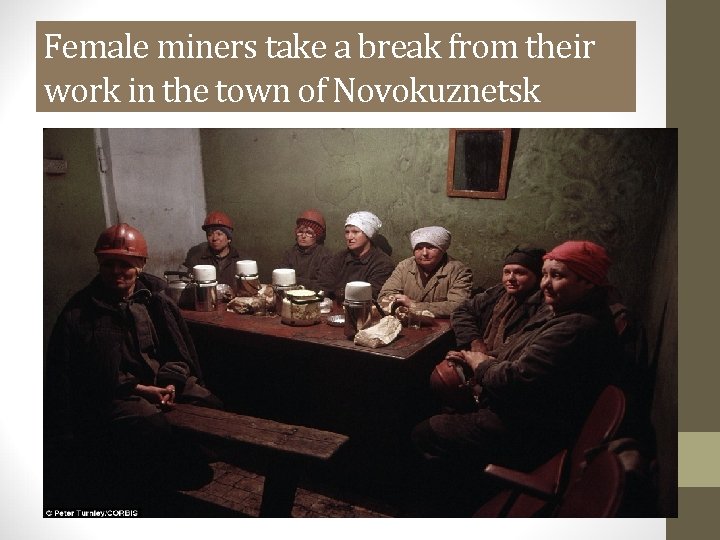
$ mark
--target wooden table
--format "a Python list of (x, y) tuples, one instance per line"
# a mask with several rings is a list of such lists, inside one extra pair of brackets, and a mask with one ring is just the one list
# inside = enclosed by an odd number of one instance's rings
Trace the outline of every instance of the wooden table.
[[(325, 321), (327, 315), (323, 315), (321, 323), (308, 326), (292, 326), (281, 322), (281, 318), (277, 315), (267, 316), (243, 315), (222, 309), (210, 312), (183, 310), (183, 317), (190, 326), (196, 330), (202, 327), (230, 330), (240, 339), (270, 339), (279, 343), (284, 342), (289, 346), (300, 344), (312, 344), (323, 347), (329, 352), (335, 349), (364, 356), (373, 356), (401, 361), (408, 360), (421, 353), (435, 342), (446, 337), (451, 330), (449, 319), (435, 319), (430, 326), (424, 326), (419, 329), (403, 328), (399, 336), (389, 345), (375, 349), (355, 345), (353, 341), (345, 336), (342, 327), (330, 326)], [(334, 311), (328, 315), (342, 313)]]
[(439, 319), (420, 329), (403, 328), (399, 336), (388, 346), (373, 349), (356, 345), (344, 335), (343, 328), (321, 323), (309, 326), (292, 326), (282, 323), (279, 316), (264, 317), (225, 311), (223, 304), (221, 310), (210, 312), (182, 311), (199, 353), (206, 383), (225, 403), (231, 411), (350, 435), (350, 447), (358, 449), (363, 461), (372, 460), (371, 454), (386, 459), (395, 454), (408, 451), (410, 430), (417, 422), (435, 412), (436, 406), (429, 391), (428, 380), (434, 366), (455, 343), (448, 319)]

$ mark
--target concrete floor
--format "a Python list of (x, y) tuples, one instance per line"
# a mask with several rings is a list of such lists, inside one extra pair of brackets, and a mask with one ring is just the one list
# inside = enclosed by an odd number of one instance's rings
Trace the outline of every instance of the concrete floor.
[[(258, 517), (264, 480), (261, 474), (222, 462), (211, 463), (214, 473), (213, 480), (198, 490), (182, 492), (199, 505), (195, 506), (187, 502), (188, 512), (206, 515), (215, 512), (231, 515)], [(360, 497), (325, 487), (314, 489), (300, 486), (297, 491), (292, 516), (296, 518), (307, 517), (378, 518), (398, 517), (398, 510), (385, 503), (381, 503), (366, 496)]]

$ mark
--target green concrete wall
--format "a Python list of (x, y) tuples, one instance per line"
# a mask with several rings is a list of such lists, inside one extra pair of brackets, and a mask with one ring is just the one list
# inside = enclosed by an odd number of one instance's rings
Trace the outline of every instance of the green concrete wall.
[(43, 308), (45, 344), (57, 316), (71, 295), (88, 283), (97, 272), (97, 263), (92, 251), (100, 231), (105, 228), (104, 212), (95, 156), (93, 129), (45, 129), (43, 133), (43, 158), (65, 159), (68, 163), (67, 173), (62, 175), (44, 175), (43, 184)]

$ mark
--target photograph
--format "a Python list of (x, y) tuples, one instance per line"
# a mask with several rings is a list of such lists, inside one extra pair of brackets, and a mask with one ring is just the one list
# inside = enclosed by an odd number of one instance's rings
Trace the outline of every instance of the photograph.
[(51, 512), (116, 512), (106, 517), (416, 518), (547, 517), (677, 518), (678, 514), (678, 130), (674, 128), (579, 128), (451, 126), (443, 128), (227, 127), (47, 127), (42, 130), (43, 196), (43, 510)]

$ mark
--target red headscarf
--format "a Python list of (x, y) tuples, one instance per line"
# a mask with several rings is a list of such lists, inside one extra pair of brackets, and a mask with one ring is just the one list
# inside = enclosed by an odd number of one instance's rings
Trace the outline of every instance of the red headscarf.
[(548, 253), (544, 255), (543, 260), (553, 259), (562, 262), (568, 266), (572, 271), (588, 281), (596, 285), (608, 285), (607, 274), (611, 262), (604, 248), (592, 242), (586, 241), (568, 241), (554, 248)]

